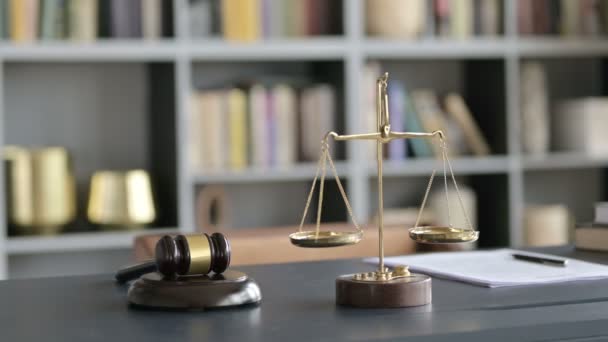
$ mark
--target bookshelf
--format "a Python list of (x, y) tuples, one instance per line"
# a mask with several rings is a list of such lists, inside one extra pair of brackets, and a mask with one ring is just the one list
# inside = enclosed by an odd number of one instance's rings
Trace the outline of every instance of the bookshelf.
[[(575, 202), (576, 217), (584, 219), (596, 199), (606, 199), (604, 185), (608, 160), (555, 151), (542, 158), (526, 156), (521, 152), (519, 106), (519, 68), (524, 60), (538, 60), (549, 65), (550, 78), (554, 73), (567, 84), (568, 75), (558, 75), (564, 64), (576, 71), (582, 59), (582, 83), (591, 80), (584, 94), (606, 94), (608, 80), (605, 76), (608, 39), (520, 36), (517, 32), (517, 1), (504, 0), (504, 34), (493, 38), (475, 38), (464, 40), (429, 38), (405, 41), (365, 36), (363, 0), (342, 1), (343, 34), (308, 38), (274, 39), (242, 44), (211, 38), (190, 37), (188, 30), (189, 10), (188, 0), (173, 0), (173, 37), (154, 41), (132, 40), (102, 40), (91, 43), (60, 42), (23, 44), (0, 42), (0, 141), (14, 143), (9, 137), (27, 129), (22, 123), (13, 124), (15, 114), (30, 109), (21, 93), (25, 86), (16, 75), (22, 68), (34, 74), (38, 87), (53, 85), (65, 91), (80, 71), (96, 74), (109, 74), (110, 80), (120, 85), (121, 77), (131, 79), (133, 89), (147, 89), (139, 97), (140, 105), (132, 111), (139, 120), (132, 123), (144, 140), (135, 150), (121, 151), (120, 157), (142, 154), (148, 155), (143, 163), (159, 176), (159, 190), (169, 210), (168, 218), (158, 224), (172, 232), (194, 232), (196, 191), (207, 184), (224, 184), (229, 192), (245, 196), (238, 204), (242, 214), (253, 215), (260, 209), (282, 208), (281, 216), (263, 215), (256, 224), (293, 224), (298, 222), (306, 191), (314, 175), (314, 163), (301, 163), (290, 169), (265, 171), (252, 168), (219, 174), (200, 174), (190, 171), (187, 151), (189, 102), (193, 85), (220, 76), (215, 67), (234, 68), (234, 74), (266, 66), (294, 65), (306, 71), (310, 65), (337, 69), (328, 79), (341, 87), (341, 131), (359, 133), (361, 122), (360, 96), (363, 67), (368, 60), (380, 61), (397, 79), (420, 67), (422, 85), (426, 74), (435, 82), (453, 84), (453, 89), (478, 98), (470, 104), (495, 153), (485, 158), (464, 157), (453, 160), (454, 172), (478, 193), (481, 246), (521, 245), (523, 209), (526, 203)], [(1, 224), (0, 232), (0, 278), (13, 274), (34, 274), (48, 254), (68, 251), (91, 252), (128, 247), (137, 232), (88, 231), (48, 237), (27, 236), (7, 237), (7, 224)], [(361, 142), (348, 142), (337, 164), (359, 222), (372, 218), (375, 205), (374, 164), (359, 153)], [(387, 204), (410, 205), (418, 202), (427, 179), (435, 164), (433, 160), (411, 159), (401, 163), (385, 163), (385, 174), (391, 186), (387, 193)], [(590, 193), (579, 191), (576, 197), (568, 198), (566, 192), (574, 189), (552, 190), (556, 183), (565, 182), (575, 176)], [(323, 219), (344, 219), (347, 213), (337, 198), (333, 217)], [(251, 200), (264, 195), (272, 197), (270, 205), (262, 207)], [(6, 222), (5, 197), (0, 195), (0, 222)], [(81, 120), (86, 124), (100, 119), (104, 114), (99, 112)], [(117, 104), (117, 110), (128, 116), (130, 106)], [(28, 255), (28, 263), (14, 262), (14, 257)], [(58, 64), (68, 71), (57, 76), (53, 71)], [(558, 98), (571, 95), (568, 91), (557, 89)], [(288, 195), (293, 199), (284, 205), (280, 199)], [(66, 115), (76, 116), (77, 112), (67, 107)], [(111, 155), (112, 150), (102, 148), (101, 155)], [(247, 219), (240, 219), (238, 226), (247, 227)], [(126, 73), (110, 71), (125, 67)], [(484, 119), (479, 112), (493, 113)], [(13, 270), (27, 264), (28, 270)], [(90, 96), (93, 91), (84, 91), (83, 96)], [(90, 170), (103, 165), (88, 165)]]

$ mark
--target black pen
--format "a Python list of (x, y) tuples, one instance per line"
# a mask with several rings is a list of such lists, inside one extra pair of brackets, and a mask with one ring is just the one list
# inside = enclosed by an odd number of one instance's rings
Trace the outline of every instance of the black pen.
[(526, 261), (543, 264), (555, 266), (559, 266), (564, 267), (567, 265), (567, 259), (550, 258), (544, 257), (535, 256), (526, 254), (513, 253), (512, 255), (515, 259), (519, 260)]

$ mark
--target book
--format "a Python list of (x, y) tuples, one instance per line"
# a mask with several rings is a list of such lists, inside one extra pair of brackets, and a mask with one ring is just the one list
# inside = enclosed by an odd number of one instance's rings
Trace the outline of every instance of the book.
[(26, 38), (25, 40), (30, 42), (35, 40), (38, 38), (39, 28), (39, 16), (40, 4), (38, 0), (21, 0), (26, 3), (25, 23), (25, 32)]
[(283, 0), (283, 4), (282, 8), (283, 12), (282, 14), (283, 18), (284, 31), (283, 32), (285, 37), (293, 37), (297, 36), (298, 32), (298, 21), (297, 4), (303, 0)]
[(548, 92), (545, 67), (540, 62), (523, 62), (521, 68), (520, 76), (521, 134), (523, 151), (529, 154), (534, 154), (538, 155), (548, 152), (550, 140), (550, 129), (548, 96)]
[(26, 25), (26, 17), (27, 11), (26, 2), (21, 0), (10, 0), (9, 8), (10, 38), (15, 42), (24, 42), (28, 40)]
[(222, 31), (225, 39), (230, 40), (247, 42), (255, 40), (259, 38), (261, 29), (260, 26), (259, 0), (222, 0), (221, 4), (222, 6), (221, 12), (222, 20)]
[(141, 13), (142, 6), (141, 2), (145, 0), (131, 0), (127, 1), (129, 8), (129, 23), (130, 37), (135, 38), (142, 38), (142, 11)]
[(209, 151), (208, 161), (210, 170), (215, 171), (219, 171), (228, 168), (228, 147), (230, 142), (229, 130), (226, 109), (227, 105), (225, 99), (225, 90), (213, 90), (211, 91), (206, 91), (205, 107), (203, 109), (203, 113), (206, 117), (205, 123), (207, 124), (203, 131), (208, 143), (213, 147)]
[(205, 99), (205, 92), (195, 93), (191, 94), (190, 107), (190, 113), (188, 122), (189, 132), (189, 143), (188, 153), (191, 166), (192, 169), (197, 172), (204, 172), (208, 166), (203, 160), (205, 154), (203, 150), (206, 146), (203, 140), (205, 127), (203, 110), (206, 106)]
[[(422, 126), (410, 95), (404, 86), (404, 96), (406, 113), (405, 124), (407, 128), (413, 132), (422, 132), (423, 130)], [(433, 157), (432, 144), (428, 139), (411, 139), (408, 146), (411, 146), (414, 156), (421, 158)]]
[(285, 84), (278, 84), (272, 88), (274, 111), (276, 142), (275, 158), (276, 166), (281, 167), (289, 166), (295, 164), (297, 150), (296, 146), (297, 136), (295, 124), (297, 119), (297, 113), (296, 96), (295, 91), (292, 87)]
[(309, 2), (308, 0), (297, 0), (293, 2), (292, 9), (294, 11), (294, 15), (292, 16), (294, 28), (294, 36), (298, 37), (302, 37), (307, 35), (308, 28), (308, 24), (309, 16), (313, 16), (315, 14), (310, 13)]
[(532, 2), (534, 1), (528, 0), (518, 0), (517, 5), (517, 17), (518, 33), (522, 35), (528, 35), (534, 33), (533, 26), (533, 15)]
[[(437, 95), (434, 91), (427, 89), (420, 89), (418, 90), (414, 90), (411, 95), (415, 110), (418, 115), (419, 121), (423, 129), (422, 131), (431, 132), (438, 130), (446, 131), (446, 127), (447, 125), (439, 105)], [(440, 145), (437, 141), (432, 141), (431, 144), (434, 156), (442, 156), (442, 151)]]
[(560, 0), (560, 10), (561, 16), (560, 29), (560, 33), (567, 36), (572, 35), (577, 35), (581, 33), (581, 9), (579, 1), (565, 0)]
[(438, 36), (442, 37), (446, 37), (450, 36), (451, 29), (450, 18), (450, 0), (434, 0), (434, 6), (435, 24), (436, 28), (435, 31)]
[(251, 161), (253, 166), (258, 167), (268, 167), (270, 163), (270, 160), (267, 154), (268, 152), (268, 125), (266, 124), (266, 120), (268, 108), (267, 97), (267, 90), (262, 84), (255, 84), (250, 88), (249, 95), (249, 113), (251, 148), (252, 146)]
[(40, 38), (44, 40), (53, 40), (65, 38), (67, 34), (68, 24), (66, 19), (67, 17), (67, 10), (68, 0), (47, 0), (42, 2), (40, 22)]
[(599, 8), (599, 0), (580, 0), (580, 12), (581, 16), (580, 21), (581, 25), (580, 30), (584, 35), (591, 36), (597, 36), (601, 32), (601, 28)]
[(451, 37), (458, 39), (466, 39), (471, 37), (473, 33), (473, 25), (474, 21), (473, 14), (473, 4), (472, 0), (451, 0), (451, 22)]
[(265, 0), (266, 3), (270, 2), (272, 3), (265, 7), (269, 13), (268, 14), (269, 18), (268, 23), (268, 35), (264, 37), (276, 38), (283, 37), (287, 35), (287, 17), (285, 13), (286, 1), (279, 1)]
[(581, 223), (576, 225), (576, 229), (574, 231), (574, 242), (577, 249), (600, 251), (608, 251), (608, 225), (593, 222), (595, 223)]
[(190, 9), (189, 13), (190, 19), (190, 36), (196, 38), (207, 37), (211, 35), (212, 31), (211, 5), (211, 0), (197, 0), (190, 2)]
[(480, 7), (480, 30), (482, 35), (492, 36), (496, 36), (501, 32), (502, 14), (501, 5), (502, 7), (502, 2), (499, 0), (481, 0), (479, 5)]
[(425, 31), (426, 23), (426, 11), (427, 9), (425, 0), (410, 0), (406, 1), (396, 0), (366, 0), (366, 26), (369, 34), (378, 36), (409, 39), (418, 37)]
[(485, 156), (490, 154), (490, 149), (488, 144), (479, 127), (475, 121), (464, 100), (461, 95), (454, 93), (449, 93), (445, 99), (445, 107), (447, 112), (458, 125), (463, 134), (470, 151), (475, 155), (480, 156)]
[(550, 4), (550, 0), (535, 0), (531, 1), (532, 19), (533, 17), (532, 26), (532, 33), (539, 35), (547, 34), (550, 33), (550, 21), (551, 21), (549, 8)]
[(110, 33), (112, 37), (117, 38), (131, 38), (135, 36), (130, 23), (132, 19), (132, 12), (133, 6), (130, 6), (131, 1), (115, 0), (111, 0), (110, 7), (110, 16), (111, 20), (110, 27)]
[(595, 223), (608, 225), (608, 202), (597, 202), (594, 207), (595, 211)]
[[(389, 111), (391, 123), (391, 130), (404, 132), (406, 129), (406, 123), (405, 118), (406, 114), (405, 103), (405, 90), (403, 85), (399, 80), (394, 80), (389, 83), (387, 91), (389, 100)], [(392, 161), (400, 161), (406, 159), (407, 150), (406, 145), (408, 140), (402, 139), (392, 140), (388, 145), (388, 149), (389, 159)]]
[[(308, 161), (315, 161), (319, 158), (320, 148), (320, 141), (327, 132), (334, 130), (335, 112), (335, 91), (332, 86), (324, 83), (303, 89), (300, 97), (301, 129), (300, 142), (302, 159)], [(331, 149), (332, 156), (335, 156), (335, 150)]]
[(77, 1), (69, 1), (69, 33), (70, 39), (82, 41), (92, 41), (96, 39), (98, 26), (97, 20), (98, 16), (98, 4), (97, 0), (81, 0)]
[(158, 39), (162, 37), (162, 0), (141, 0), (141, 20), (142, 28), (141, 26), (142, 37), (146, 39)]
[(227, 91), (226, 95), (226, 114), (228, 118), (229, 154), (229, 169), (236, 170), (244, 169), (247, 165), (247, 145), (248, 141), (247, 128), (247, 98), (244, 90), (238, 88), (234, 88)]
[(277, 154), (276, 151), (278, 148), (277, 143), (276, 114), (274, 100), (274, 91), (267, 91), (266, 98), (266, 110), (267, 108), (266, 119), (267, 143), (266, 142), (267, 150), (266, 154), (268, 159), (268, 166), (276, 166), (277, 162), (276, 158)]

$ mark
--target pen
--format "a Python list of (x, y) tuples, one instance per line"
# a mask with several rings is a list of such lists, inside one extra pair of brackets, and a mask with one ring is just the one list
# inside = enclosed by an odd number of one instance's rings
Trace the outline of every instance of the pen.
[(568, 259), (549, 258), (530, 255), (525, 254), (513, 253), (512, 255), (515, 259), (525, 261), (532, 262), (549, 265), (565, 267), (567, 264)]

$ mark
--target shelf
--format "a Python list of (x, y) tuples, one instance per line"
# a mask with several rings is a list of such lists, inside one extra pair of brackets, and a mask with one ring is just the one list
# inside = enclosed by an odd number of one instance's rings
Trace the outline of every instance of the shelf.
[(604, 38), (572, 37), (528, 37), (524, 38), (519, 38), (515, 46), (520, 56), (525, 57), (546, 57), (561, 58), (571, 56), (576, 56), (587, 57), (608, 55), (608, 39)]
[[(270, 40), (241, 43), (226, 41), (220, 38), (179, 41), (167, 39), (157, 41), (135, 40), (101, 40), (88, 43), (68, 41), (42, 41), (30, 43), (14, 43), (5, 41), (0, 44), (0, 58), (9, 61), (166, 61), (175, 60), (178, 55), (184, 55), (198, 61), (209, 61), (227, 60), (238, 61), (261, 60), (336, 60), (343, 59), (352, 51), (352, 46), (348, 40), (340, 36)], [(415, 40), (408, 40), (377, 38), (366, 38), (359, 46), (365, 58), (390, 59), (418, 58), (449, 59), (460, 58), (473, 59), (503, 58), (510, 53), (517, 53), (523, 57), (608, 56), (608, 39), (594, 38), (524, 37), (516, 40), (501, 38), (476, 38), (464, 40), (458, 40), (434, 38)]]
[(490, 38), (480, 38), (464, 40), (433, 39), (411, 40), (404, 40), (373, 38), (369, 38), (362, 43), (362, 49), (366, 57), (370, 58), (389, 59), (414, 58), (430, 58), (434, 59), (457, 58), (471, 58), (475, 59), (484, 58), (501, 58), (505, 56), (509, 48), (508, 41), (504, 39)]
[(128, 248), (132, 247), (134, 238), (139, 235), (154, 233), (177, 233), (178, 229), (144, 229), (146, 230), (124, 231), (104, 231), (80, 233), (68, 233), (52, 236), (36, 236), (8, 237), (6, 244), (6, 250), (9, 255), (24, 254), (34, 254), (52, 252), (83, 251), (123, 248)]
[(260, 60), (330, 60), (343, 59), (347, 53), (347, 47), (345, 39), (337, 37), (329, 37), (327, 38), (310, 38), (279, 40), (263, 40), (247, 43), (231, 42), (220, 39), (203, 39), (191, 41), (188, 45), (188, 49), (189, 53), (193, 59), (201, 61), (206, 60), (222, 61), (229, 60), (239, 61)]
[[(507, 156), (491, 156), (489, 157), (463, 157), (450, 159), (455, 176), (456, 175), (493, 174), (507, 173), (509, 161)], [(410, 176), (430, 176), (434, 167), (437, 171), (437, 175), (442, 175), (442, 165), (441, 161), (437, 159), (426, 158), (424, 159), (413, 159), (397, 162), (389, 161), (385, 161), (383, 165), (383, 175), (387, 177)], [(369, 177), (375, 177), (377, 173), (376, 166), (369, 165)]]
[(163, 61), (175, 59), (179, 47), (171, 39), (157, 41), (135, 40), (104, 40), (87, 43), (83, 43), (67, 41), (23, 43), (18, 44), (9, 42), (0, 43), (0, 58), (10, 61), (91, 61)]
[(597, 157), (586, 155), (582, 153), (566, 152), (556, 152), (558, 153), (553, 153), (543, 156), (525, 156), (523, 159), (523, 168), (526, 170), (541, 170), (564, 169), (577, 169), (599, 167), (608, 167), (608, 156), (602, 157)]
[[(316, 170), (316, 163), (301, 163), (291, 167), (280, 169), (263, 169), (251, 168), (240, 171), (230, 171), (214, 174), (199, 174), (192, 177), (194, 184), (231, 184), (246, 183), (269, 182), (304, 181), (313, 180)], [(346, 173), (346, 163), (337, 161), (335, 164), (338, 175), (342, 178)], [(326, 179), (333, 180), (333, 176), (328, 164)]]

